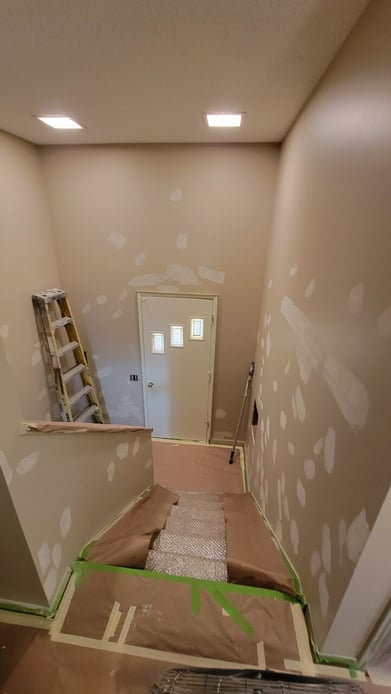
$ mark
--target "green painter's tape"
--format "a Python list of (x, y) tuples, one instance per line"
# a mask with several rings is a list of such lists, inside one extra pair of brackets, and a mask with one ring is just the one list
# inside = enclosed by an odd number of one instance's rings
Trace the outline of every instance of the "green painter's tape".
[(72, 573), (71, 569), (68, 569), (64, 577), (56, 594), (55, 600), (51, 606), (47, 607), (32, 607), (19, 603), (0, 603), (0, 609), (15, 612), (47, 618), (52, 618), (56, 613)]
[(306, 605), (304, 612), (305, 620), (313, 654), (314, 662), (321, 664), (344, 668), (348, 670), (352, 679), (356, 679), (357, 673), (363, 670), (358, 664), (357, 660), (353, 659), (327, 655), (320, 652), (316, 641), (311, 613), (310, 606)]
[(209, 591), (211, 595), (216, 601), (227, 613), (233, 620), (243, 631), (248, 637), (254, 634), (254, 629), (252, 626), (239, 611), (232, 604), (224, 594), (218, 589), (210, 589)]
[(88, 555), (93, 545), (95, 544), (96, 540), (93, 540), (85, 546), (79, 556), (79, 559), (84, 560), (82, 559), (87, 560)]

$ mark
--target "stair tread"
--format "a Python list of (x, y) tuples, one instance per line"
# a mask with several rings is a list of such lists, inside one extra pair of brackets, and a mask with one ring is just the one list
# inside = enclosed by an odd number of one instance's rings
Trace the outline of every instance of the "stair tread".
[(153, 549), (176, 554), (181, 555), (200, 557), (216, 560), (225, 560), (226, 554), (225, 538), (211, 537), (207, 538), (188, 535), (184, 533), (178, 534), (172, 533), (164, 530), (159, 533), (158, 538), (154, 541)]
[(157, 550), (150, 550), (148, 554), (145, 570), (155, 571), (172, 575), (191, 577), (208, 580), (227, 582), (227, 570), (226, 563), (221, 560), (214, 560), (186, 555), (171, 554)]
[(191, 509), (195, 509), (204, 510), (202, 509), (211, 510), (222, 510), (222, 501), (215, 501), (206, 499), (186, 497), (180, 496), (178, 502), (178, 506), (183, 507)]
[[(209, 521), (201, 519), (191, 518), (186, 520), (181, 517), (168, 516), (166, 524), (165, 530), (172, 533), (180, 534), (184, 532), (188, 535), (193, 535), (199, 537), (205, 537), (209, 538), (211, 535), (211, 529)], [(222, 519), (214, 521), (213, 528), (213, 536), (225, 537), (225, 521), (223, 517)]]
[(195, 507), (189, 507), (176, 505), (171, 508), (171, 517), (176, 517), (174, 516), (191, 519), (193, 518), (211, 521), (224, 519), (224, 511), (216, 509), (211, 510), (203, 508), (201, 512), (200, 509)]

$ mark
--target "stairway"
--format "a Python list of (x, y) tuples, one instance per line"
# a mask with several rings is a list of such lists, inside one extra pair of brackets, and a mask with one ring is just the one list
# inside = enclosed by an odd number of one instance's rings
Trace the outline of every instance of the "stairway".
[(165, 527), (158, 535), (149, 551), (145, 568), (151, 571), (179, 576), (183, 576), (223, 582), (227, 582), (227, 573), (225, 527), (225, 520), (222, 503), (223, 495), (210, 493), (175, 491), (179, 498), (178, 504), (173, 506)]

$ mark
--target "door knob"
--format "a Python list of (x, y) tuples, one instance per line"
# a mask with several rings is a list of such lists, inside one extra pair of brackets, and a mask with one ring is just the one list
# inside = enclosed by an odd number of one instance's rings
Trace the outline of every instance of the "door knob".
[(150, 381), (147, 383), (147, 387), (149, 388), (153, 388), (154, 384), (154, 382)]

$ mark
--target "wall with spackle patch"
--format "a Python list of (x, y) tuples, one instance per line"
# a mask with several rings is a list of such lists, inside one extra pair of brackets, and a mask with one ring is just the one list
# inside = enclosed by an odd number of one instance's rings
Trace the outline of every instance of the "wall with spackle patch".
[(220, 298), (218, 322), (214, 406), (212, 433), (215, 439), (232, 439), (245, 381), (254, 350), (269, 226), (279, 153), (277, 145), (150, 146), (47, 147), (41, 152), (62, 276), (91, 362), (94, 366), (111, 422), (139, 424), (144, 422), (141, 378), (138, 382), (129, 381), (129, 373), (141, 373), (136, 294), (139, 289), (217, 294)]
[[(247, 449), (250, 486), (266, 513), (276, 534), (299, 573), (311, 611), (319, 646), (323, 645), (390, 485), (391, 411), (390, 366), (391, 334), (391, 238), (390, 234), (391, 124), (389, 81), (391, 50), (388, 32), (391, 20), (390, 2), (371, 3), (289, 135), (283, 151), (266, 272), (252, 396), (257, 402), (260, 415), (257, 428), (249, 426)], [(381, 556), (373, 574), (381, 570)]]
[(21, 400), (24, 416), (42, 419), (53, 417), (47, 382), (31, 299), (31, 294), (61, 284), (57, 263), (46, 197), (44, 189), (38, 148), (6, 133), (0, 132), (0, 198), (1, 220), (0, 251), (0, 337), (4, 343), (9, 362)]

